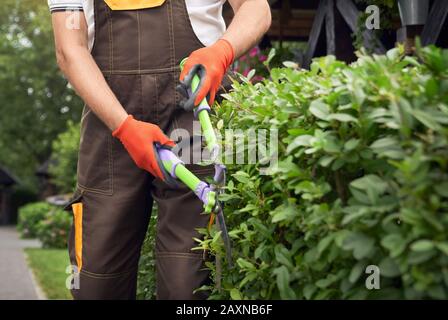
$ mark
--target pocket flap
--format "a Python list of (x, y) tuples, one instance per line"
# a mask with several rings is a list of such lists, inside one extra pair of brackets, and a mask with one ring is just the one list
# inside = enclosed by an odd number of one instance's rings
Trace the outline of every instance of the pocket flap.
[(81, 202), (83, 196), (83, 192), (78, 189), (76, 189), (71, 199), (64, 205), (63, 209), (66, 211), (72, 212), (72, 206), (73, 204)]

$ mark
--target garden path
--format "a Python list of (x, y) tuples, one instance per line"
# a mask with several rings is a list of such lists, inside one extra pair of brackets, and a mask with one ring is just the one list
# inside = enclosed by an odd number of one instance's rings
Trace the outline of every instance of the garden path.
[(15, 228), (8, 226), (0, 226), (0, 300), (35, 300), (41, 298), (30, 270), (29, 269), (25, 257), (24, 248), (33, 247), (40, 247), (38, 240), (25, 240), (20, 238)]

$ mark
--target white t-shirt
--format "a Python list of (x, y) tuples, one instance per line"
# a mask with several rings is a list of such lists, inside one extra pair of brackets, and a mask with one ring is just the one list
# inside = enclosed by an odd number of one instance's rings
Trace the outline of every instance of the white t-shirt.
[[(222, 14), (223, 5), (227, 0), (185, 0), (192, 27), (198, 38), (205, 46), (209, 46), (218, 40), (222, 36), (225, 31), (226, 27)], [(89, 47), (91, 50), (94, 40), (95, 23), (94, 14), (94, 0), (48, 0), (48, 4), (50, 8), (51, 12), (70, 10), (79, 10), (83, 11), (88, 25)]]

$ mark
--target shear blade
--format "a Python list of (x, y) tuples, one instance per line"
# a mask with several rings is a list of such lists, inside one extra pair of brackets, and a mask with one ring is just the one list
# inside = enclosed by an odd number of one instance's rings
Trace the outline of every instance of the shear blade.
[(229, 236), (224, 217), (223, 211), (221, 207), (220, 206), (216, 213), (217, 221), (218, 222), (221, 233), (223, 240), (226, 252), (226, 255), (229, 267), (232, 267), (232, 250)]

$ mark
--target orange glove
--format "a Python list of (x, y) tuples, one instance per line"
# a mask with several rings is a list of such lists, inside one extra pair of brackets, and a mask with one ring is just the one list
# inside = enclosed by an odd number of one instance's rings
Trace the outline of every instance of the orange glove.
[(164, 177), (155, 157), (155, 152), (154, 143), (158, 143), (161, 145), (173, 147), (176, 144), (166, 136), (157, 125), (140, 121), (134, 119), (132, 115), (129, 115), (117, 129), (111, 134), (120, 140), (128, 152), (131, 157), (139, 168), (147, 170), (154, 176), (164, 180)]
[(195, 51), (189, 56), (181, 73), (180, 78), (181, 84), (180, 89), (186, 92), (190, 87), (192, 78), (197, 74), (201, 77), (201, 83), (198, 89), (193, 94), (188, 101), (184, 102), (187, 109), (192, 109), (193, 106), (199, 105), (202, 100), (208, 95), (208, 101), (211, 107), (214, 101), (216, 93), (218, 90), (224, 75), (234, 59), (234, 50), (231, 44), (226, 39), (219, 39), (216, 43), (209, 47), (202, 48)]

